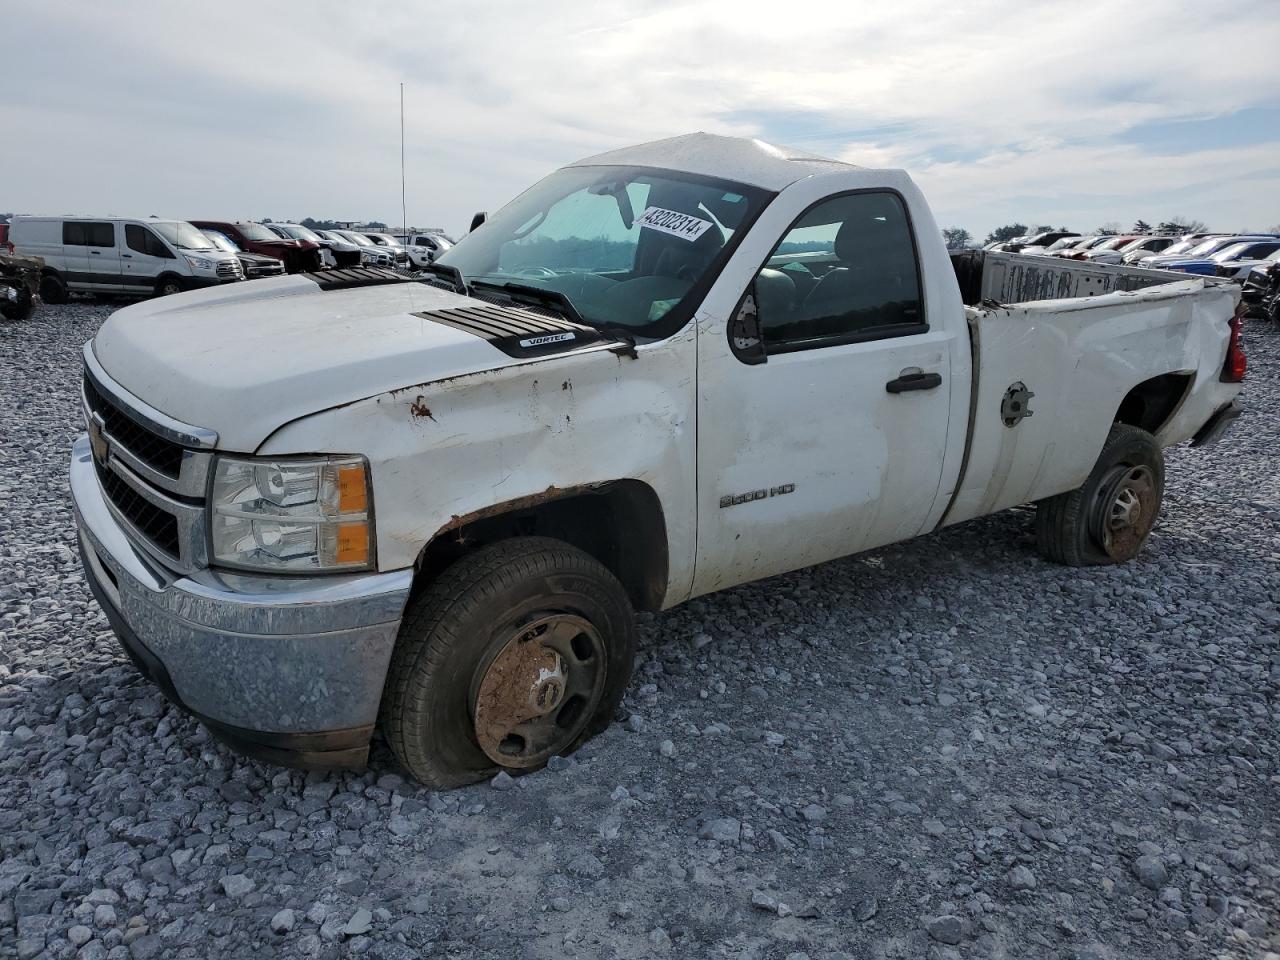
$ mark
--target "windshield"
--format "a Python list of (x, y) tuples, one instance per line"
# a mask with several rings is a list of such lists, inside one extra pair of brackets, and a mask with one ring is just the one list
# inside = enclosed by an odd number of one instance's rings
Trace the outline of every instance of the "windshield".
[(1163, 253), (1167, 255), (1176, 255), (1188, 252), (1198, 245), (1204, 242), (1203, 238), (1194, 240), (1188, 239), (1181, 240), (1166, 248)]
[(350, 241), (362, 246), (376, 246), (373, 242), (366, 237), (360, 234), (352, 232), (341, 232), (340, 236)]
[(252, 241), (277, 241), (282, 239), (266, 227), (260, 224), (251, 222), (244, 222), (236, 225), (242, 234), (248, 239)]
[[(1204, 257), (1218, 249), (1223, 245), (1223, 240), (1216, 238), (1198, 242), (1194, 244), (1185, 252), (1188, 257)], [(1170, 248), (1170, 252), (1177, 252)]]
[(149, 222), (149, 226), (158, 234), (176, 248), (184, 250), (209, 250), (214, 249), (213, 242), (199, 230), (187, 222)]
[(234, 253), (239, 252), (238, 246), (222, 233), (210, 230), (201, 231), (216, 248), (225, 252)]
[(456, 268), (468, 282), (533, 286), (565, 296), (588, 324), (626, 327), (644, 336), (666, 336), (683, 326), (696, 304), (695, 290), (704, 293), (733, 246), (738, 229), (752, 222), (771, 195), (760, 189), (725, 181), (648, 167), (567, 167), (544, 178), (439, 257), (437, 263)]
[(1252, 243), (1238, 243), (1230, 245), (1223, 249), (1213, 254), (1210, 259), (1220, 262), (1224, 262), (1239, 256), (1252, 247)]
[(372, 240), (375, 244), (383, 246), (398, 246), (400, 243), (388, 235), (380, 233), (370, 233), (365, 235)]
[(301, 225), (288, 225), (276, 224), (274, 226), (285, 233), (289, 238), (314, 242), (318, 242), (321, 238), (313, 231)]
[(1071, 237), (1069, 238), (1061, 238), (1050, 245), (1046, 248), (1046, 252), (1059, 250), (1074, 246), (1082, 242), (1080, 237)]

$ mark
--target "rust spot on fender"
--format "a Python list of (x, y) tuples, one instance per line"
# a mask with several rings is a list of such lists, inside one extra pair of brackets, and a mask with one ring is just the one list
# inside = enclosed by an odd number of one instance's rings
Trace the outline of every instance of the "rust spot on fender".
[(551, 485), (541, 492), (521, 497), (484, 507), (465, 515), (453, 515), (448, 523), (437, 531), (436, 536), (441, 534), (491, 517), (529, 508), (554, 500), (589, 492), (595, 492), (608, 485), (606, 482), (565, 487)]
[(435, 423), (435, 419), (430, 409), (425, 403), (423, 395), (418, 395), (411, 405), (410, 410), (411, 416), (418, 419), (423, 418), (431, 419)]

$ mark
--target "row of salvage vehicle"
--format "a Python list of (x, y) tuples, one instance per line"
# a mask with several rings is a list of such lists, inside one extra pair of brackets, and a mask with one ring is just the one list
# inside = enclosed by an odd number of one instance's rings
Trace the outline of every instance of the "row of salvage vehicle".
[(1191, 233), (1183, 235), (1161, 234), (1080, 235), (1059, 230), (990, 244), (986, 248), (1035, 256), (1040, 255), (1105, 264), (1120, 264), (1225, 278), (1243, 282), (1254, 268), (1266, 267), (1280, 260), (1280, 234)]
[(314, 230), (299, 224), (240, 221), (18, 216), (8, 226), (4, 246), (10, 255), (39, 259), (36, 288), (41, 299), (49, 303), (64, 303), (72, 293), (162, 295), (249, 279), (366, 265), (420, 270), (453, 243), (438, 232), (393, 236), (384, 233), (349, 230)]

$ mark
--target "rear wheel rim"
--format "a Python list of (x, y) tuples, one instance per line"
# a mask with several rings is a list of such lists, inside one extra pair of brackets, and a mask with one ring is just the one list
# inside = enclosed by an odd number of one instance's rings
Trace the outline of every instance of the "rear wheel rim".
[(1138, 553), (1154, 525), (1159, 505), (1158, 487), (1154, 471), (1146, 465), (1121, 464), (1111, 469), (1101, 483), (1091, 519), (1094, 538), (1110, 559), (1121, 561), (1130, 559)]
[(479, 747), (495, 764), (511, 768), (534, 768), (567, 749), (579, 738), (601, 703), (607, 671), (606, 647), (600, 633), (585, 618), (565, 613), (544, 614), (518, 628), (484, 669), (476, 689), (473, 712), (474, 733)]

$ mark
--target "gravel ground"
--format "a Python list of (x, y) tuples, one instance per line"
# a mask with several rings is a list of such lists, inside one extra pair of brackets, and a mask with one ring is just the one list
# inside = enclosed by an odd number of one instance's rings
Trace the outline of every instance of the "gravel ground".
[(160, 697), (127, 663), (80, 577), (65, 473), (68, 448), (79, 428), (78, 349), (112, 308), (73, 304), (0, 329), (4, 445), (0, 452), (0, 957), (387, 957), (1007, 958), (1271, 957), (1280, 953), (1280, 609), (1276, 592), (1280, 565), (1280, 336), (1252, 324), (1248, 418), (1214, 451), (1170, 450), (1165, 516), (1141, 560), (1122, 568), (1080, 571), (1041, 561), (1030, 545), (1030, 511), (1013, 511), (912, 542), (723, 593), (643, 621), (640, 659), (626, 704), (629, 717), (574, 757), (538, 774), (440, 795), (414, 788), (381, 746), (366, 774), (305, 775), (238, 759)]

